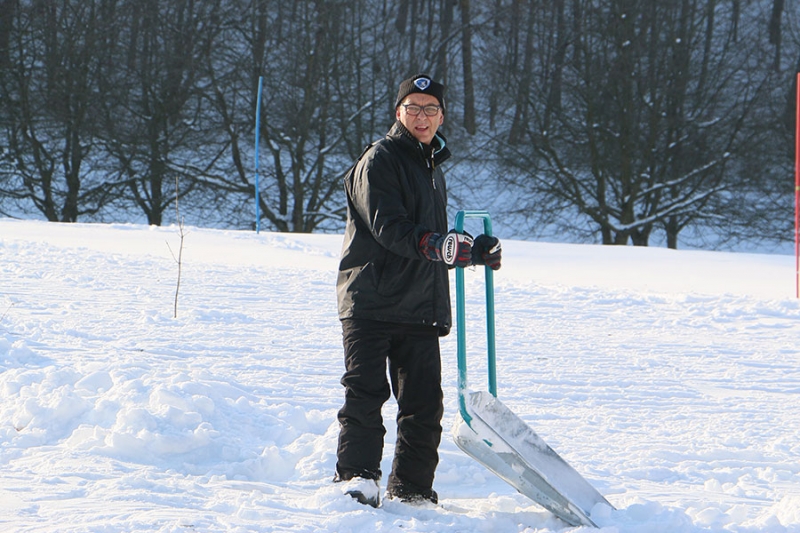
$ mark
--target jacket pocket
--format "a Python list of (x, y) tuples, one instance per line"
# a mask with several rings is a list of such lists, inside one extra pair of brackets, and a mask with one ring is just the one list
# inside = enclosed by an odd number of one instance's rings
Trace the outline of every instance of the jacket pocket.
[(382, 295), (388, 297), (395, 296), (408, 290), (409, 279), (407, 279), (406, 267), (408, 259), (399, 256), (386, 251), (381, 256), (376, 268), (378, 268), (379, 276), (377, 288), (377, 292)]

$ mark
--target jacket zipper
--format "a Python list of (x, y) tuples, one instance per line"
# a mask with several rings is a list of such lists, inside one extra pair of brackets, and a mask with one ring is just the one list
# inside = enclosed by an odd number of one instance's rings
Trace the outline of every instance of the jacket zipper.
[[(435, 154), (434, 150), (431, 150), (430, 156), (427, 160), (427, 167), (429, 168), (431, 175), (431, 180), (433, 189), (435, 190), (437, 189), (435, 181)], [(423, 156), (425, 152), (423, 148)]]
[[(426, 165), (430, 172), (431, 182), (433, 191), (437, 190), (435, 179), (435, 151), (431, 149), (430, 157), (426, 157), (426, 153), (424, 148), (420, 142), (419, 146)], [(438, 269), (434, 269), (433, 297), (432, 326), (437, 327), (441, 327), (437, 319), (438, 310), (437, 301), (438, 297), (436, 289), (438, 285)], [(434, 209), (436, 202), (436, 194), (435, 191), (433, 197)]]

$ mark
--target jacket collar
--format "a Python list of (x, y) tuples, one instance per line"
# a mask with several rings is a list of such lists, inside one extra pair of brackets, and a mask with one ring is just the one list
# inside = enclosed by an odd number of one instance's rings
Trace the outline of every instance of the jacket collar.
[(416, 150), (426, 160), (433, 158), (436, 165), (441, 163), (450, 157), (451, 154), (446, 145), (446, 138), (439, 132), (436, 133), (430, 145), (426, 145), (417, 140), (405, 126), (398, 120), (394, 124), (388, 133), (387, 137), (397, 138), (401, 140), (411, 148)]

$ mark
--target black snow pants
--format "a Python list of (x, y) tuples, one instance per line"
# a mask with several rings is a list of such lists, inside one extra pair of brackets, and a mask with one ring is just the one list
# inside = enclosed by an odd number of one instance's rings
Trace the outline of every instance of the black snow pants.
[(380, 409), (390, 396), (390, 386), (387, 380), (387, 361), (392, 392), (397, 400), (397, 438), (392, 468), (387, 487), (400, 483), (409, 488), (431, 489), (433, 482), (442, 430), (443, 400), (438, 328), (425, 326), (397, 324), (359, 319), (344, 319), (342, 323), (345, 360), (345, 372), (341, 380), (345, 390), (345, 402), (338, 414), (340, 429), (337, 454), (337, 478), (346, 480), (356, 476), (379, 479), (385, 431)]

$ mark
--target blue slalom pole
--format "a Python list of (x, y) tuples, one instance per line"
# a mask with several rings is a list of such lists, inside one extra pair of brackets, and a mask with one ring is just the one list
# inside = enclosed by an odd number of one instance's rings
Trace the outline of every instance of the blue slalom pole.
[(259, 177), (259, 155), (260, 119), (260, 114), (262, 94), (263, 77), (260, 75), (258, 86), (255, 122), (255, 212), (256, 232), (259, 233), (260, 231), (259, 190), (260, 192)]

